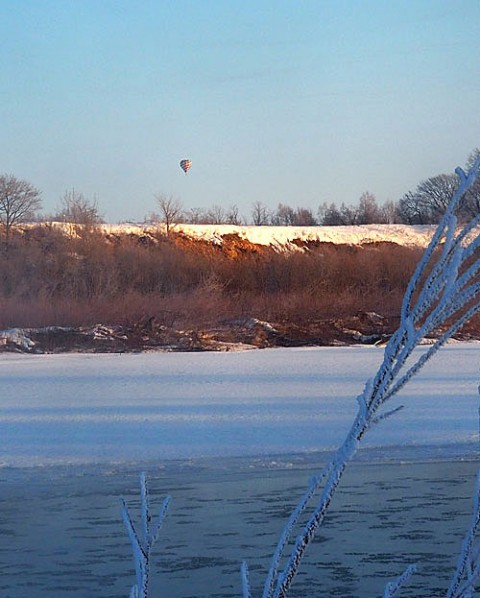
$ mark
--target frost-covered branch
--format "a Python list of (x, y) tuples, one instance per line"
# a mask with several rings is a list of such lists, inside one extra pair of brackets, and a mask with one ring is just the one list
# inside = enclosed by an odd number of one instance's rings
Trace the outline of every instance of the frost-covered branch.
[(465, 536), (459, 557), (456, 570), (454, 574), (448, 591), (447, 598), (471, 598), (473, 591), (473, 587), (480, 577), (480, 544), (476, 537), (478, 533), (480, 525), (480, 472), (477, 476), (474, 498), (473, 512), (470, 526)]
[(394, 598), (403, 587), (408, 582), (411, 577), (417, 570), (416, 565), (409, 565), (401, 576), (386, 585), (383, 598)]
[[(402, 303), (400, 325), (385, 348), (383, 362), (373, 379), (368, 381), (363, 392), (357, 399), (359, 407), (351, 428), (344, 442), (318, 480), (313, 480), (294, 510), (282, 534), (272, 559), (262, 594), (262, 598), (284, 598), (288, 592), (307, 548), (322, 522), (348, 463), (356, 453), (360, 442), (368, 429), (395, 413), (399, 408), (381, 412), (386, 402), (400, 390), (457, 330), (480, 309), (480, 283), (476, 277), (480, 269), (480, 259), (474, 256), (480, 245), (479, 216), (459, 230), (455, 211), (465, 193), (480, 176), (480, 157), (467, 173), (457, 167), (459, 185), (432, 239), (414, 273), (408, 286)], [(280, 563), (300, 516), (304, 513), (317, 492), (320, 496), (307, 523), (295, 541), (284, 569), (280, 571)], [(463, 582), (468, 584), (471, 577), (478, 572), (478, 558), (473, 564), (468, 545), (466, 561), (457, 576), (463, 578), (468, 569), (467, 581), (459, 581), (456, 588)], [(384, 596), (394, 596), (415, 570), (411, 565), (402, 576), (387, 586)], [(437, 338), (427, 351), (412, 361), (412, 353), (422, 340), (436, 332)], [(251, 596), (246, 566), (242, 567), (244, 596)], [(461, 596), (452, 590), (448, 597)]]
[(241, 568), (242, 584), (243, 598), (251, 598), (251, 591), (250, 586), (248, 566), (245, 560), (242, 564)]
[(140, 477), (141, 497), (141, 535), (139, 535), (131, 518), (128, 507), (124, 499), (121, 499), (122, 505), (122, 515), (130, 540), (132, 547), (136, 573), (136, 585), (133, 586), (130, 593), (130, 598), (148, 598), (148, 593), (151, 550), (157, 539), (167, 511), (171, 498), (166, 496), (156, 522), (152, 525), (149, 509), (149, 501), (148, 488), (145, 473), (142, 472)]

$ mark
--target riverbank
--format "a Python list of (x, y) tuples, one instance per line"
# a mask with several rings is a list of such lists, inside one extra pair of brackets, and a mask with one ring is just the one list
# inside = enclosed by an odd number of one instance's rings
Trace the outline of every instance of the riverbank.
[[(71, 327), (51, 326), (40, 328), (16, 328), (0, 331), (0, 352), (43, 354), (54, 353), (127, 353), (157, 350), (174, 352), (229, 351), (278, 347), (343, 346), (358, 345), (376, 345), (386, 343), (398, 326), (398, 317), (385, 317), (373, 312), (360, 312), (350, 316), (321, 319), (311, 319), (302, 323), (284, 322), (269, 322), (253, 318), (229, 320), (215, 326), (190, 329), (179, 329), (162, 325), (154, 318), (145, 318), (132, 325), (109, 326), (100, 324), (88, 327)], [(477, 327), (467, 323), (453, 338), (458, 341), (480, 341)]]

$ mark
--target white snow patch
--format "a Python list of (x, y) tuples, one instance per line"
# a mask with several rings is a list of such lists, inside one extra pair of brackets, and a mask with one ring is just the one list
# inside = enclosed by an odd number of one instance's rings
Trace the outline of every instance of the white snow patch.
[[(288, 226), (248, 226), (204, 224), (174, 224), (171, 229), (194, 239), (201, 240), (222, 246), (224, 235), (235, 235), (254, 244), (275, 248), (280, 251), (291, 250), (302, 250), (298, 244), (311, 242), (356, 245), (381, 242), (389, 242), (404, 246), (427, 247), (437, 227), (432, 225), (379, 224), (347, 226), (306, 226), (302, 227)], [(112, 235), (127, 234), (148, 237), (155, 242), (155, 236), (159, 231), (166, 233), (166, 228), (164, 224), (123, 223), (119, 224), (99, 224), (100, 230)], [(76, 226), (62, 222), (49, 222), (48, 225), (65, 231), (66, 235), (77, 236)], [(467, 241), (479, 235), (480, 225), (467, 237)], [(38, 223), (21, 224), (25, 228), (39, 226)]]
[[(275, 248), (279, 250), (291, 249), (295, 251), (299, 249), (295, 241), (358, 245), (376, 242), (392, 242), (400, 245), (426, 247), (436, 229), (436, 225), (421, 225), (379, 224), (351, 226), (307, 226), (303, 227), (287, 226), (248, 226), (201, 224), (178, 224), (173, 227), (173, 232), (180, 232), (191, 238), (205, 241), (221, 246), (224, 236), (234, 234), (252, 243)], [(114, 234), (129, 234), (141, 236), (148, 236), (160, 230), (166, 231), (164, 225), (125, 223), (123, 224), (103, 224), (99, 226), (105, 233)], [(65, 230), (68, 235), (76, 235), (69, 223), (54, 222), (49, 225)]]
[[(350, 244), (357, 245), (374, 242), (392, 242), (401, 245), (408, 245), (426, 247), (437, 226), (380, 225), (342, 226), (323, 226), (303, 227), (281, 226), (254, 226), (177, 224), (174, 228), (174, 232), (180, 232), (192, 238), (206, 241), (216, 244), (221, 244), (223, 236), (234, 234), (255, 244), (274, 247), (279, 249), (286, 248), (299, 249), (293, 242), (297, 240), (308, 242), (328, 242), (336, 244)], [(139, 234), (153, 230), (152, 225), (102, 225), (105, 232)]]
[(30, 351), (34, 348), (36, 343), (28, 337), (28, 330), (19, 328), (11, 329), (0, 331), (0, 345), (4, 346), (8, 344), (14, 345), (18, 347), (23, 350)]

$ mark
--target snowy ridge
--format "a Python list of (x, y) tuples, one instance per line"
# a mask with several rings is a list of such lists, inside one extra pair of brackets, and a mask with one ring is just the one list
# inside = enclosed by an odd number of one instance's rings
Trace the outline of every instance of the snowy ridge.
[[(383, 242), (394, 243), (398, 245), (426, 248), (436, 229), (436, 225), (379, 224), (343, 226), (244, 226), (221, 224), (175, 224), (170, 227), (174, 233), (179, 233), (195, 240), (221, 245), (225, 236), (235, 236), (250, 243), (282, 250), (298, 250), (304, 245), (319, 243), (330, 243), (340, 245), (358, 245)], [(100, 225), (100, 230), (106, 234), (117, 235), (121, 234), (142, 236), (158, 234), (159, 231), (166, 233), (164, 224), (154, 225), (150, 224), (134, 223), (106, 224)], [(75, 225), (63, 222), (50, 222), (49, 225), (62, 230), (68, 235), (75, 236)], [(470, 237), (478, 234), (480, 226), (473, 229)], [(28, 228), (35, 224), (21, 225)]]
[[(426, 247), (433, 236), (436, 226), (432, 225), (413, 226), (397, 224), (380, 224), (349, 226), (317, 226), (305, 227), (283, 226), (253, 226), (177, 224), (173, 230), (194, 239), (220, 244), (224, 235), (237, 235), (241, 238), (255, 244), (279, 248), (297, 248), (293, 241), (314, 242), (325, 242), (337, 244), (347, 244), (358, 245), (375, 242), (390, 242), (402, 245)], [(101, 227), (106, 233), (145, 234), (159, 229), (151, 225), (129, 224), (121, 224), (117, 225), (107, 224)]]

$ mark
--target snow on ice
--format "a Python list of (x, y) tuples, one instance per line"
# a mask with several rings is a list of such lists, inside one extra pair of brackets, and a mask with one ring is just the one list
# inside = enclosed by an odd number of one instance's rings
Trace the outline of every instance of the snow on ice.
[[(356, 398), (366, 380), (376, 371), (384, 352), (378, 347), (334, 347), (323, 348), (276, 349), (233, 353), (186, 353), (23, 355), (4, 354), (0, 356), (1, 407), (0, 412), (1, 464), (6, 465), (26, 465), (64, 463), (125, 462), (212, 457), (285, 454), (334, 449), (343, 441), (356, 412)], [(366, 438), (365, 447), (415, 447), (421, 455), (424, 446), (453, 446), (478, 443), (478, 343), (453, 343), (445, 347), (392, 401), (392, 408), (404, 403), (406, 408), (371, 431)]]

